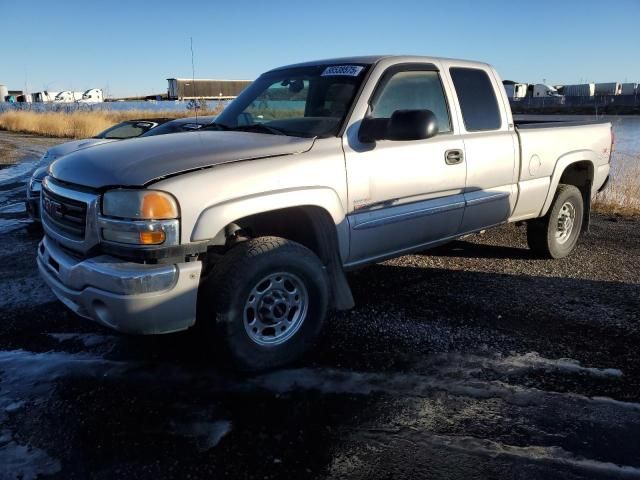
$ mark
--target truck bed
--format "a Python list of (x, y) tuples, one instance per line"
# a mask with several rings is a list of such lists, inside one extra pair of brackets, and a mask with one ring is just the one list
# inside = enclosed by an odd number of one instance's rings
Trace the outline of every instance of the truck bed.
[(520, 144), (520, 156), (518, 181), (519, 199), (511, 221), (524, 220), (537, 217), (544, 213), (549, 206), (560, 179), (560, 174), (570, 162), (589, 161), (593, 166), (593, 192), (597, 192), (605, 181), (609, 173), (609, 161), (611, 142), (611, 124), (609, 120), (563, 121), (554, 121), (530, 119), (513, 119)]

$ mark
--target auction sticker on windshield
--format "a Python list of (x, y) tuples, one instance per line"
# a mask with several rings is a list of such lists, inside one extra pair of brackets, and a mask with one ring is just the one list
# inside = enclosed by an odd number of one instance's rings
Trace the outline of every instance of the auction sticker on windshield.
[(322, 76), (358, 76), (364, 67), (355, 65), (343, 65), (339, 66), (331, 66), (326, 68), (321, 75)]

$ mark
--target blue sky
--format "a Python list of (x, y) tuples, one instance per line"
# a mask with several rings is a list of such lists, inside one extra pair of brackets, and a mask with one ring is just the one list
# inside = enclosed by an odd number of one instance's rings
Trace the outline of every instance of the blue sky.
[(0, 71), (0, 82), (12, 89), (57, 90), (102, 87), (115, 96), (165, 92), (167, 77), (191, 77), (190, 36), (194, 41), (196, 77), (205, 78), (253, 79), (263, 71), (282, 64), (327, 57), (384, 53), (404, 53), (475, 59), (495, 64), (503, 78), (528, 82), (569, 83), (592, 81), (640, 81), (640, 42), (637, 35), (640, 23), (640, 0), (596, 1), (589, 0), (483, 1), (462, 0), (428, 1), (406, 0), (376, 1), (327, 0), (315, 2), (301, 0), (173, 1), (53, 2), (0, 0), (0, 43), (3, 56)]

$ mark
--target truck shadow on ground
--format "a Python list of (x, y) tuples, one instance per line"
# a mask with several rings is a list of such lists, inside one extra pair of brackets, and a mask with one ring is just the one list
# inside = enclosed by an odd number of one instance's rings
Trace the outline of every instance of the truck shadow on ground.
[(507, 246), (499, 246), (486, 244), (482, 244), (458, 240), (436, 248), (429, 250), (418, 252), (418, 255), (446, 257), (479, 258), (504, 259), (511, 259), (515, 260), (522, 259), (535, 259), (539, 258), (529, 248), (523, 248)]

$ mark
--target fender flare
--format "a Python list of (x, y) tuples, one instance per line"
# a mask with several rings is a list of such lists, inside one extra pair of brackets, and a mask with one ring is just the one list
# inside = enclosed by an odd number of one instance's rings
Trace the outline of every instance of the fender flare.
[(342, 266), (341, 258), (346, 258), (349, 246), (349, 232), (343, 208), (337, 193), (333, 189), (322, 187), (308, 187), (275, 191), (230, 200), (208, 207), (200, 214), (192, 234), (192, 241), (211, 240), (214, 245), (224, 245), (226, 241), (226, 227), (231, 224), (245, 217), (290, 208), (315, 207), (321, 209), (322, 213), (314, 217), (312, 221), (315, 236), (319, 238), (320, 256), (324, 258), (325, 267), (330, 280), (333, 306), (340, 310), (351, 309), (355, 303)]
[(332, 188), (315, 186), (290, 189), (285, 189), (246, 196), (228, 200), (205, 208), (200, 214), (191, 233), (191, 242), (210, 240), (215, 245), (225, 245), (225, 227), (239, 219), (252, 215), (281, 209), (308, 206), (320, 207), (329, 213), (338, 231), (339, 251), (343, 256), (348, 253), (348, 237), (340, 226), (346, 223), (345, 211), (337, 193)]
[(597, 155), (591, 150), (579, 150), (567, 153), (558, 158), (550, 181), (550, 186), (546, 198), (539, 216), (541, 217), (546, 215), (552, 204), (558, 185), (563, 174), (568, 167), (573, 164), (586, 161), (590, 163), (595, 172), (597, 161)]

